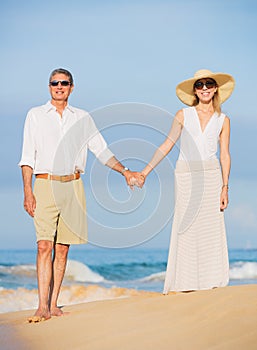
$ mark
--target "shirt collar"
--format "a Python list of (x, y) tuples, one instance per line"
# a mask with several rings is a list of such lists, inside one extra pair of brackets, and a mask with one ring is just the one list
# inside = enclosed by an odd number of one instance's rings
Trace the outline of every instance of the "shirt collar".
[[(44, 105), (46, 112), (49, 112), (53, 110), (56, 110), (56, 107), (50, 103), (52, 102), (50, 101), (49, 101)], [(64, 108), (69, 110), (73, 113), (75, 113), (75, 111), (73, 107), (68, 104), (66, 104), (68, 105)]]

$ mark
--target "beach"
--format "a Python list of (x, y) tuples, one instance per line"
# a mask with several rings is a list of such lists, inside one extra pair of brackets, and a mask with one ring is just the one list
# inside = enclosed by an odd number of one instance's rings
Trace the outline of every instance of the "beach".
[(63, 311), (70, 313), (62, 317), (54, 317), (47, 321), (32, 324), (27, 322), (27, 318), (33, 314), (32, 310), (4, 313), (0, 315), (1, 350), (60, 349), (71, 349), (108, 350), (112, 349), (133, 350), (157, 349), (161, 350), (172, 349), (178, 350), (191, 349), (215, 349), (234, 350), (238, 349), (257, 350), (257, 284), (248, 285), (230, 286), (211, 290), (186, 293), (171, 293), (166, 296), (159, 293), (140, 291), (128, 297), (97, 301), (73, 305), (64, 305)]

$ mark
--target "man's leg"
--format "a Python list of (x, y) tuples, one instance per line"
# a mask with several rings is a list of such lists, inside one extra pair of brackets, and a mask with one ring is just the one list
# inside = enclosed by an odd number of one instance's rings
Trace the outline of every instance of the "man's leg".
[(65, 272), (67, 260), (68, 253), (69, 249), (69, 245), (63, 244), (58, 244), (58, 243), (54, 245), (53, 269), (52, 276), (50, 293), (49, 300), (49, 304), (50, 312), (52, 316), (62, 316), (63, 314), (62, 310), (57, 306), (57, 302), (60, 291), (61, 286)]
[[(49, 291), (52, 275), (52, 256), (53, 242), (44, 240), (38, 241), (37, 260), (37, 273), (38, 283), (39, 305), (35, 315), (39, 318), (38, 321), (43, 318), (44, 319), (49, 319), (51, 316), (49, 308)], [(36, 319), (33, 321), (37, 321)]]

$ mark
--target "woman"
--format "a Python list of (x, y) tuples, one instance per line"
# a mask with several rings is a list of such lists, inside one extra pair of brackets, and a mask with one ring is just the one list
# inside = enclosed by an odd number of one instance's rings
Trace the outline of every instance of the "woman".
[[(194, 77), (179, 83), (176, 89), (176, 94), (181, 101), (190, 107), (178, 111), (175, 117), (168, 137), (155, 153), (152, 159), (141, 173), (145, 178), (171, 150), (176, 142), (180, 137), (180, 152), (175, 171), (175, 208), (170, 247), (165, 281), (163, 293), (167, 295), (169, 291), (189, 291), (216, 288), (227, 285), (229, 280), (229, 272), (228, 255), (223, 211), (228, 206), (228, 184), (230, 169), (230, 155), (229, 151), (230, 123), (229, 118), (222, 113), (220, 105), (229, 98), (234, 88), (235, 83), (232, 76), (222, 73), (215, 73), (204, 69), (196, 72)], [(219, 161), (217, 157), (218, 144), (220, 149)]]

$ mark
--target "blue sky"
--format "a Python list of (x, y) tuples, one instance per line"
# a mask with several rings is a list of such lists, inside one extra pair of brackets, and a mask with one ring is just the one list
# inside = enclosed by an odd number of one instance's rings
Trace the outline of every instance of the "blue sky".
[[(103, 132), (110, 146), (129, 166), (140, 167), (150, 158), (155, 146), (161, 142), (175, 112), (183, 107), (175, 94), (175, 87), (179, 82), (192, 76), (196, 70), (203, 68), (230, 73), (236, 78), (236, 88), (231, 98), (223, 105), (223, 111), (230, 116), (232, 128), (231, 144), (232, 166), (230, 192), (230, 205), (226, 215), (229, 247), (257, 247), (257, 184), (256, 145), (257, 123), (255, 83), (257, 79), (257, 54), (256, 35), (257, 5), (255, 0), (221, 0), (211, 1), (194, 0), (166, 1), (162, 0), (100, 1), (21, 1), (10, 0), (0, 4), (1, 89), (0, 93), (1, 107), (0, 113), (1, 123), (1, 185), (1, 221), (0, 236), (2, 248), (29, 248), (34, 246), (34, 231), (32, 222), (23, 210), (20, 169), (16, 166), (20, 158), (23, 124), (27, 111), (33, 106), (45, 103), (49, 98), (47, 85), (49, 74), (54, 68), (65, 67), (74, 74), (75, 88), (69, 103), (92, 112), (100, 129), (103, 119), (108, 127)], [(120, 202), (120, 207), (147, 200), (147, 207), (133, 213), (133, 218), (119, 215), (119, 220), (123, 221), (125, 235), (135, 235), (134, 223), (138, 224), (141, 215), (151, 217), (151, 210), (155, 211), (155, 204), (166, 200), (160, 192), (172, 188), (172, 177), (166, 177), (166, 169), (171, 170), (175, 155), (171, 155), (168, 162), (160, 167), (159, 173), (151, 175), (145, 189), (131, 194), (117, 174), (110, 174), (90, 156), (85, 177), (91, 235), (97, 229), (90, 220), (101, 217), (101, 225), (110, 235), (113, 223), (117, 216), (102, 215), (99, 205), (104, 184), (107, 178), (113, 206)], [(154, 235), (148, 246), (166, 247), (169, 241), (170, 217), (166, 212), (159, 225), (168, 224), (159, 235), (152, 225), (148, 237), (140, 236), (139, 244)], [(120, 113), (120, 119), (113, 121), (109, 110)], [(89, 179), (93, 169), (96, 173), (94, 189)], [(135, 126), (137, 113), (142, 113), (138, 120), (139, 126)], [(126, 106), (127, 101), (132, 105), (132, 111)], [(136, 159), (139, 153), (141, 161)]]

